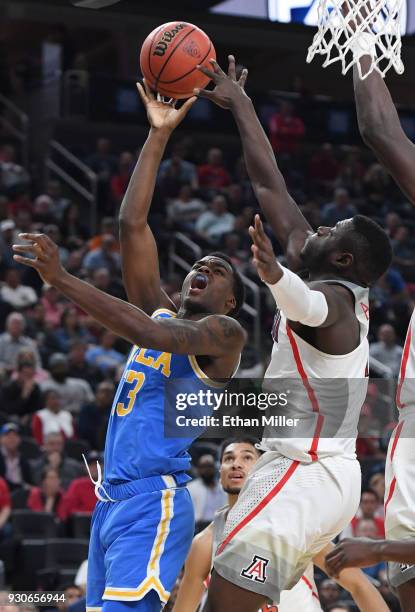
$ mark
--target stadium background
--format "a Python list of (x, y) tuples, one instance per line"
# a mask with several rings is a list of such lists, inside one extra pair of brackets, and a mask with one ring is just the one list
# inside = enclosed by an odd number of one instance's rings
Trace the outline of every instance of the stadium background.
[[(148, 127), (135, 87), (140, 43), (156, 25), (179, 18), (198, 24), (210, 34), (222, 65), (230, 51), (250, 72), (247, 90), (270, 137), (291, 193), (313, 225), (331, 224), (356, 212), (372, 215), (386, 227), (394, 244), (394, 266), (371, 291), (371, 381), (360, 424), (359, 457), (363, 466), (363, 487), (376, 492), (367, 494), (350, 532), (354, 536), (363, 517), (368, 536), (382, 535), (382, 478), (387, 442), (394, 420), (394, 386), (415, 289), (414, 236), (415, 215), (411, 206), (360, 140), (353, 103), (351, 76), (340, 78), (338, 66), (323, 71), (318, 62), (306, 66), (305, 57), (314, 30), (304, 25), (311, 2), (288, 13), (293, 23), (275, 23), (267, 18), (280, 12), (282, 2), (222, 2), (182, 0), (176, 10), (168, 0), (155, 3), (126, 0), (100, 11), (80, 9), (63, 0), (0, 0), (0, 397), (0, 557), (3, 561), (3, 586), (18, 589), (55, 589), (73, 584), (78, 568), (85, 557), (93, 492), (79, 459), (82, 451), (89, 453), (91, 464), (102, 450), (111, 397), (129, 346), (100, 328), (41, 282), (33, 271), (14, 268), (10, 248), (20, 230), (41, 229), (58, 241), (66, 268), (112, 294), (124, 297), (119, 268), (116, 213)], [(228, 114), (201, 99), (172, 139), (160, 171), (150, 221), (159, 244), (163, 283), (175, 300), (188, 264), (203, 251), (219, 248), (229, 254), (244, 275), (249, 297), (242, 318), (250, 336), (239, 375), (261, 378), (271, 348), (272, 304), (250, 265), (248, 226), (257, 207), (244, 167), (237, 131)], [(197, 442), (192, 449), (199, 530), (209, 519), (213, 508), (223, 502), (215, 480), (216, 445), (207, 440)], [(406, 73), (387, 78), (408, 137), (415, 137), (415, 108), (413, 104), (415, 50), (413, 37), (405, 36), (403, 51)], [(323, 609), (348, 596), (317, 575)], [(394, 610), (400, 610), (388, 587), (383, 566), (368, 572)], [(43, 436), (43, 431), (54, 419), (62, 423), (67, 436)], [(408, 2), (408, 32), (413, 31), (414, 7)], [(82, 595), (82, 576), (77, 578), (81, 588), (71, 590), (75, 600)]]

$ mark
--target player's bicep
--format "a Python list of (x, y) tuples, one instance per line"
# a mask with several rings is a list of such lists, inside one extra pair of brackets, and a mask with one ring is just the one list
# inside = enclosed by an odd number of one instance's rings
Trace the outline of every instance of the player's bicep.
[(389, 138), (381, 138), (378, 143), (374, 143), (373, 148), (383, 166), (386, 168), (401, 189), (414, 205), (415, 203), (415, 146), (406, 136), (402, 130), (402, 132)]

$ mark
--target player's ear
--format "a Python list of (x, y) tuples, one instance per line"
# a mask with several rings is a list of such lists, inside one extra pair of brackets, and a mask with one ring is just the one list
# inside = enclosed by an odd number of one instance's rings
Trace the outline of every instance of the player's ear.
[(234, 310), (236, 306), (236, 300), (235, 296), (232, 295), (226, 302), (227, 312), (228, 314)]
[(332, 254), (332, 259), (331, 263), (335, 265), (336, 267), (344, 269), (352, 267), (354, 262), (354, 257), (352, 253), (348, 252), (343, 252), (337, 251)]

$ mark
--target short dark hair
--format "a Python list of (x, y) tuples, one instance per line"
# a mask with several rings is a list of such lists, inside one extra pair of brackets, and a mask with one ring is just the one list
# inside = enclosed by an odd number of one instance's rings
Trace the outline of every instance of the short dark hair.
[(232, 317), (236, 317), (244, 303), (245, 299), (245, 286), (241, 276), (229, 256), (221, 252), (214, 252), (209, 254), (209, 256), (218, 258), (222, 259), (227, 262), (230, 266), (232, 270), (234, 279), (233, 289), (236, 302), (235, 308), (227, 314)]
[(252, 445), (260, 456), (264, 451), (256, 447), (261, 443), (259, 439), (253, 436), (249, 435), (242, 435), (238, 436), (230, 437), (224, 440), (220, 448), (219, 461), (221, 462), (225, 451), (228, 446), (232, 444), (239, 443), (244, 443)]
[(361, 498), (362, 498), (364, 494), (369, 494), (375, 497), (377, 501), (379, 501), (379, 497), (377, 493), (373, 489), (369, 488), (366, 488), (361, 491)]
[(391, 264), (393, 254), (390, 240), (385, 230), (377, 223), (374, 220), (362, 215), (356, 215), (353, 218), (354, 237), (353, 235), (353, 249), (356, 260), (356, 266), (362, 281), (369, 286), (376, 282), (387, 270)]

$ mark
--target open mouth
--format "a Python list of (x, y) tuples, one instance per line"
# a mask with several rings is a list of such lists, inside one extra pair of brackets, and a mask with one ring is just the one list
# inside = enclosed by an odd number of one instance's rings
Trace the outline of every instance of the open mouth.
[(198, 273), (192, 278), (190, 286), (190, 290), (197, 293), (204, 290), (207, 287), (208, 283), (208, 279), (206, 275), (201, 273)]
[(240, 473), (235, 473), (230, 475), (229, 479), (236, 482), (240, 482), (244, 479), (244, 475)]

